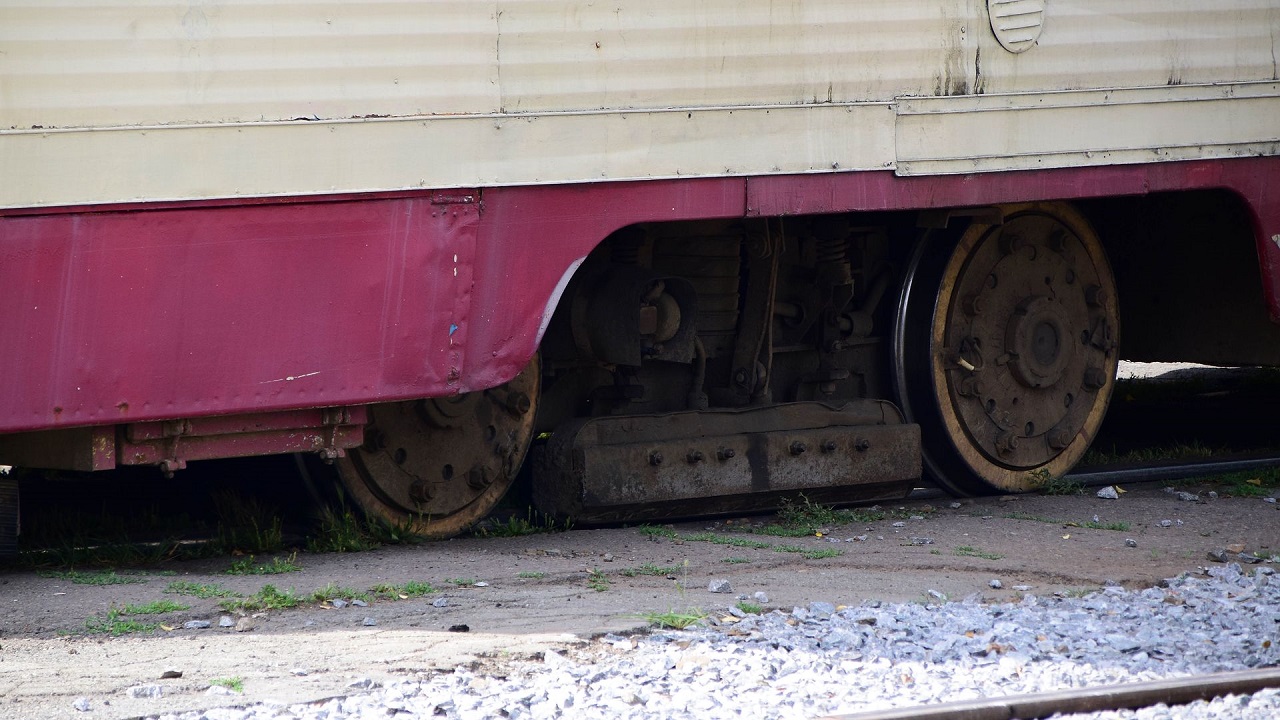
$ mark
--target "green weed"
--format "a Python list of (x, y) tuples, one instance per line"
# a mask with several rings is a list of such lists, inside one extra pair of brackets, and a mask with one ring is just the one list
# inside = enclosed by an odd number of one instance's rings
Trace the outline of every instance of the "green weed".
[(391, 600), (421, 597), (439, 591), (428, 582), (408, 581), (402, 585), (380, 584), (372, 587), (371, 592), (378, 597)]
[(678, 539), (693, 542), (704, 542), (735, 547), (759, 549), (767, 549), (773, 546), (769, 543), (738, 537), (729, 537), (709, 532), (702, 532), (683, 536)]
[(258, 500), (228, 491), (213, 495), (214, 509), (219, 518), (217, 543), (223, 552), (239, 551), (247, 553), (264, 553), (275, 552), (283, 547), (282, 526), (278, 511), (260, 504)]
[(953, 551), (956, 556), (975, 557), (994, 561), (1003, 559), (1005, 556), (997, 553), (986, 551), (970, 546), (957, 546)]
[(86, 619), (84, 625), (86, 632), (93, 634), (109, 634), (116, 637), (128, 634), (153, 631), (159, 627), (159, 623), (147, 623), (135, 620), (122, 619), (118, 611), (109, 610), (106, 619), (95, 616)]
[(529, 507), (525, 517), (512, 516), (507, 518), (504, 522), (491, 524), (477, 529), (477, 534), (487, 537), (517, 537), (538, 534), (561, 532), (568, 532), (572, 527), (572, 522), (567, 520), (560, 524), (552, 517), (536, 511)]
[(184, 605), (165, 599), (143, 604), (126, 604), (119, 609), (120, 615), (151, 615), (191, 609), (188, 606)]
[(255, 564), (253, 554), (235, 561), (225, 573), (232, 575), (269, 575), (300, 571), (301, 567), (296, 564), (297, 553), (295, 552), (286, 559), (278, 556), (273, 558), (269, 564)]
[(306, 602), (319, 603), (328, 602), (337, 599), (341, 599), (349, 601), (358, 599), (366, 602), (370, 599), (368, 594), (354, 589), (337, 585), (331, 582), (324, 587), (313, 591), (302, 599)]
[(656, 538), (679, 539), (679, 534), (673, 529), (658, 526), (641, 525), (637, 529), (641, 534), (651, 538)]
[(759, 614), (763, 611), (763, 607), (758, 604), (745, 601), (740, 601), (736, 603), (736, 607), (743, 612), (747, 614)]
[(1089, 529), (1106, 530), (1124, 532), (1130, 530), (1130, 523), (1121, 521), (1113, 522), (1086, 521), (1082, 522), (1070, 521), (1018, 512), (1011, 512), (1001, 516), (1007, 519), (1024, 520), (1050, 524), (1061, 525), (1065, 527), (1077, 527)]
[(542, 579), (547, 575), (543, 572), (537, 571), (522, 571), (517, 574), (517, 577), (523, 579)]
[(733, 556), (722, 559), (722, 562), (733, 564), (746, 564), (752, 562), (746, 558)]
[(362, 552), (372, 549), (378, 545), (373, 539), (352, 511), (344, 508), (337, 509), (325, 508), (320, 517), (320, 521), (317, 535), (308, 539), (307, 549), (312, 552)]
[(1003, 515), (1002, 517), (1007, 519), (1024, 520), (1039, 522), (1049, 524), (1063, 524), (1063, 521), (1052, 518), (1020, 512), (1011, 512)]
[(166, 593), (191, 596), (203, 599), (218, 597), (236, 597), (238, 593), (215, 584), (203, 584), (187, 581), (175, 581), (170, 583), (165, 590)]
[(237, 693), (243, 693), (243, 682), (242, 678), (238, 676), (224, 678), (215, 678), (210, 681), (210, 685), (224, 687)]
[(297, 607), (303, 603), (304, 599), (300, 597), (291, 589), (279, 590), (273, 585), (264, 585), (259, 592), (251, 596), (243, 598), (226, 599), (219, 603), (219, 607), (228, 612), (240, 611), (253, 612), (264, 610), (289, 609)]
[(646, 576), (659, 576), (664, 577), (670, 575), (675, 575), (681, 572), (683, 566), (658, 566), (651, 563), (647, 563), (638, 567), (621, 570), (621, 574), (627, 577)]
[(477, 580), (470, 578), (452, 578), (445, 581), (460, 588), (470, 588), (476, 585)]
[(610, 586), (610, 582), (606, 575), (598, 569), (593, 569), (588, 573), (587, 584), (588, 587), (598, 592), (603, 592), (608, 590)]
[(685, 629), (703, 620), (708, 614), (699, 609), (690, 609), (682, 612), (670, 611), (663, 613), (649, 613), (641, 616), (650, 624), (660, 628)]
[(1053, 475), (1046, 469), (1042, 468), (1029, 474), (1030, 483), (1044, 495), (1071, 496), (1082, 495), (1086, 489), (1083, 482), (1065, 477), (1058, 477)]
[(144, 604), (129, 604), (116, 608), (109, 609), (105, 618), (94, 616), (86, 619), (84, 626), (87, 632), (94, 634), (108, 634), (116, 636), (140, 632), (148, 632), (159, 627), (159, 623), (148, 623), (126, 618), (137, 615), (156, 615), (189, 609), (189, 607), (167, 600), (158, 600)]
[(773, 548), (774, 551), (778, 552), (799, 554), (806, 559), (822, 559), (841, 556), (844, 551), (833, 548), (827, 548), (815, 550), (798, 546), (794, 546), (780, 545)]
[(68, 580), (75, 584), (101, 586), (125, 584), (139, 584), (147, 582), (146, 578), (136, 575), (120, 575), (114, 570), (109, 570), (89, 572), (84, 572), (73, 570), (65, 571), (37, 571), (37, 575), (41, 577)]
[[(1077, 525), (1083, 528), (1125, 532), (1130, 529), (1130, 523), (1121, 521), (1106, 523), (1091, 521), (1086, 521)], [(1068, 523), (1068, 525), (1074, 525), (1074, 523)]]

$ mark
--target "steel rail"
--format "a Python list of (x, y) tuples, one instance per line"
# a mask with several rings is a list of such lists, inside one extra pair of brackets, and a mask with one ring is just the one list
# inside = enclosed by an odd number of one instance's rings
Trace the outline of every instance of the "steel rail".
[[(1111, 470), (1102, 470), (1070, 473), (1064, 476), (1065, 480), (1077, 482), (1086, 487), (1100, 487), (1122, 483), (1169, 481), (1205, 476), (1250, 471), (1280, 466), (1280, 455), (1271, 455), (1263, 457), (1253, 457), (1230, 460), (1216, 460), (1212, 461), (1192, 460)], [(927, 500), (951, 496), (946, 491), (935, 487), (917, 488), (908, 496), (907, 500)]]
[(1232, 694), (1245, 695), (1267, 688), (1280, 687), (1280, 668), (1266, 668), (1088, 688), (947, 703), (924, 707), (898, 708), (840, 715), (824, 716), (819, 720), (1035, 720), (1053, 715), (1142, 708), (1158, 704), (1179, 705)]

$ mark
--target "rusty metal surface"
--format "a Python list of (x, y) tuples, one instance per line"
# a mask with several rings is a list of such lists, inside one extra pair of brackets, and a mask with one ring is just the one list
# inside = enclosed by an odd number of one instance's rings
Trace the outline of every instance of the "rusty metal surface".
[(514, 481), (531, 442), (539, 397), (540, 363), (537, 357), (514, 380), (497, 387), (454, 396), (372, 406), (361, 444), (335, 463), (341, 482), (365, 514), (428, 537), (442, 538), (454, 536), (488, 514)]
[(359, 445), (363, 440), (363, 430), (369, 414), (366, 407), (340, 407), (278, 413), (268, 413), (130, 424), (121, 426), (116, 434), (118, 463), (122, 465), (158, 465), (167, 473), (184, 468), (188, 461), (299, 452), (314, 452), (329, 460), (341, 457), (347, 449)]
[(824, 498), (835, 496), (846, 501), (905, 494), (921, 473), (919, 427), (903, 423), (895, 407), (881, 401), (856, 401), (837, 409), (817, 403), (795, 403), (759, 408), (597, 418), (571, 423), (554, 434), (535, 465), (534, 501), (544, 512), (581, 521), (635, 520), (770, 508), (783, 496), (820, 490)]
[(429, 194), (344, 201), (171, 208), (153, 211), (75, 212), (0, 217), (0, 335), (13, 341), (0, 343), (0, 432), (391, 401), (497, 386), (515, 376), (531, 359), (567, 273), (603, 236), (633, 222), (978, 205), (1046, 198), (1087, 198), (1191, 188), (1229, 187), (1248, 203), (1270, 312), (1280, 318), (1280, 239), (1280, 196), (1272, 191), (1280, 164), (1272, 158), (1007, 173), (973, 177), (899, 178), (889, 172), (492, 189), (476, 204), (440, 205)]
[[(119, 449), (119, 465), (160, 465), (171, 470), (182, 469), (188, 461), (302, 452), (321, 452), (327, 449), (341, 450), (358, 446), (363, 440), (363, 428), (359, 426), (339, 426), (329, 429), (315, 428), (207, 436), (195, 436), (134, 443), (122, 440)], [(173, 466), (164, 466), (166, 461), (174, 462)]]
[(96, 471), (116, 468), (116, 428), (112, 426), (97, 426), (0, 435), (0, 463), (23, 467), (81, 471)]
[(1119, 315), (1115, 284), (1095, 232), (1067, 206), (1042, 205), (1008, 215), (999, 226), (974, 225), (961, 240), (948, 267), (934, 319), (932, 352), (935, 388), (955, 444), (978, 451), (971, 465), (979, 468), (991, 463), (1018, 471), (1043, 467), (1064, 452), (1081, 454), (1099, 427), (1118, 363)]

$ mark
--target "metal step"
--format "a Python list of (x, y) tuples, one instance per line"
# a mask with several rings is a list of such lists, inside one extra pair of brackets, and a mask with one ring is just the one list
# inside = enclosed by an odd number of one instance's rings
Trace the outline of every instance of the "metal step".
[(533, 503), (544, 513), (582, 523), (638, 521), (761, 511), (776, 508), (781, 500), (804, 494), (811, 500), (829, 503), (869, 501), (900, 498), (910, 492), (922, 472), (919, 426), (905, 423), (897, 408), (885, 401), (859, 400), (837, 408), (814, 402), (790, 403), (758, 408), (677, 412), (668, 414), (603, 417), (577, 420), (560, 427), (534, 457)]

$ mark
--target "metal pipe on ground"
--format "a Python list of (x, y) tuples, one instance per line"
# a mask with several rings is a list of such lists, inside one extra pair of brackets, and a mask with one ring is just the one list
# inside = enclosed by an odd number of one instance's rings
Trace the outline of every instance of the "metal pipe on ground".
[(1280, 687), (1280, 668), (1240, 671), (1054, 692), (948, 703), (927, 707), (900, 708), (824, 717), (820, 720), (1036, 720), (1054, 715), (1140, 708), (1158, 704), (1179, 705), (1231, 694), (1246, 695), (1268, 688)]

